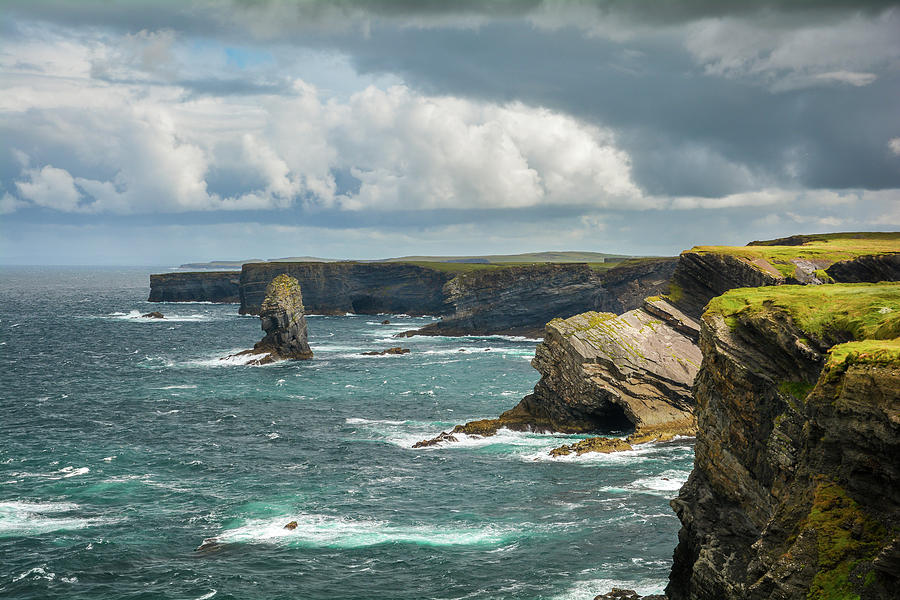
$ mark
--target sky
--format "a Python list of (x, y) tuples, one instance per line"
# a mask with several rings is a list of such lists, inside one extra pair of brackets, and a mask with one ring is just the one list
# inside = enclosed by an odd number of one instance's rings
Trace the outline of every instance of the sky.
[(461, 255), (573, 250), (668, 256), (695, 245), (736, 244), (799, 233), (900, 230), (900, 3), (871, 1), (485, 0), (258, 1), (240, 0), (4, 0), (0, 5), (0, 255), (2, 264), (100, 264), (175, 265), (185, 262), (302, 256), (367, 259), (419, 254)]

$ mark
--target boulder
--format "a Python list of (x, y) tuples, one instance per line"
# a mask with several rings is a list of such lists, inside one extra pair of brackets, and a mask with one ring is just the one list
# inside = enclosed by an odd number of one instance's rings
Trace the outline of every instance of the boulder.
[(165, 318), (163, 314), (162, 313), (157, 311), (153, 311), (142, 315), (141, 314), (142, 318), (163, 319)]
[(296, 521), (292, 521), (290, 522), (283, 527), (286, 529), (291, 530), (295, 530), (298, 526), (298, 522)]

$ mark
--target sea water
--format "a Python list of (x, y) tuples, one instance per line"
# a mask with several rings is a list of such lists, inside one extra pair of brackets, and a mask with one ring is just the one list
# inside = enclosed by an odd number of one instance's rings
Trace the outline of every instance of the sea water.
[[(401, 315), (308, 317), (313, 360), (255, 367), (220, 359), (250, 346), (262, 336), (258, 317), (238, 316), (236, 305), (146, 303), (149, 268), (15, 268), (5, 267), (0, 280), (0, 596), (6, 598), (339, 599), (501, 598), (588, 599), (615, 586), (658, 593), (665, 585), (679, 524), (667, 504), (691, 470), (692, 448), (688, 440), (645, 446), (632, 452), (551, 458), (547, 451), (580, 436), (502, 432), (490, 438), (466, 437), (434, 448), (412, 449), (412, 444), (468, 420), (493, 417), (515, 405), (540, 378), (530, 364), (537, 341), (505, 337), (393, 337), (434, 320)], [(412, 351), (405, 355), (361, 356), (362, 352), (401, 345)], [(165, 313), (163, 321), (139, 316), (153, 309)]]

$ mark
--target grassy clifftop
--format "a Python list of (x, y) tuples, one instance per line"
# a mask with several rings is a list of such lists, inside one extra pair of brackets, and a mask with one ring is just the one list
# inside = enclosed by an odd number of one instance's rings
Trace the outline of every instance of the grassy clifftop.
[(793, 277), (797, 268), (796, 260), (810, 261), (819, 269), (823, 269), (838, 261), (848, 260), (867, 255), (888, 254), (900, 254), (900, 232), (864, 232), (860, 233), (845, 233), (799, 236), (768, 241), (757, 241), (745, 246), (697, 246), (686, 252), (702, 254), (721, 254), (734, 256), (748, 260), (761, 271), (786, 277)]
[(787, 314), (801, 330), (821, 339), (886, 340), (900, 336), (900, 282), (885, 282), (874, 284), (837, 284), (822, 286), (784, 286), (735, 289), (711, 300), (707, 309), (712, 313), (721, 315), (730, 323), (764, 313), (781, 312)]

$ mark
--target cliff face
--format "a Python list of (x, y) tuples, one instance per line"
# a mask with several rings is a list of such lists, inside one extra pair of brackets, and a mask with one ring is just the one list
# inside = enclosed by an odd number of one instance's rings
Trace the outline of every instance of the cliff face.
[(709, 300), (731, 289), (742, 287), (753, 287), (789, 284), (819, 284), (837, 282), (871, 282), (900, 280), (900, 233), (863, 232), (798, 236), (767, 241), (757, 241), (743, 247), (701, 246), (682, 253), (673, 276), (669, 296), (673, 303), (693, 317), (698, 317)]
[(404, 313), (414, 315), (430, 314), (435, 315), (448, 313), (449, 306), (443, 292), (443, 285), (453, 277), (452, 273), (404, 263), (363, 263), (342, 262), (338, 263), (268, 263), (244, 265), (240, 278), (240, 314), (256, 314), (265, 295), (266, 286), (278, 274), (285, 273), (297, 279), (302, 287), (307, 311), (319, 314), (342, 314), (349, 312), (364, 314), (391, 313)]
[(532, 394), (524, 398), (519, 407), (546, 421), (552, 430), (568, 432), (656, 427), (676, 423), (690, 424), (692, 407), (691, 386), (700, 363), (700, 353), (691, 337), (699, 333), (697, 324), (663, 300), (650, 301), (660, 318), (641, 308), (617, 316), (611, 313), (588, 312), (565, 319), (556, 319), (547, 324), (544, 340), (538, 347), (532, 364), (542, 375)]
[(900, 253), (897, 254), (886, 254), (863, 256), (849, 260), (836, 262), (826, 269), (826, 273), (836, 281), (850, 283), (859, 282), (900, 281)]
[(545, 323), (557, 317), (566, 317), (588, 310), (616, 310), (624, 306), (630, 309), (639, 306), (644, 296), (659, 293), (665, 289), (675, 265), (675, 259), (651, 259), (614, 267), (607, 271), (599, 271), (586, 264), (540, 264), (470, 272), (458, 275), (444, 286), (444, 292), (455, 310), (441, 321), (415, 332), (428, 335), (464, 335), (476, 332), (483, 334), (499, 333), (506, 334), (540, 335)]
[(212, 272), (181, 272), (150, 275), (150, 302), (193, 302), (201, 301), (223, 303), (236, 303), (240, 301), (240, 273), (236, 271), (214, 271)]
[(700, 344), (704, 358), (694, 386), (698, 427), (694, 471), (672, 505), (683, 525), (667, 592), (672, 600), (834, 598), (894, 598), (900, 558), (896, 540), (900, 498), (900, 352), (900, 284), (862, 284), (733, 290), (712, 301), (702, 320)]
[(494, 266), (469, 270), (466, 265), (423, 266), (406, 263), (272, 263), (245, 265), (241, 275), (241, 313), (256, 313), (260, 291), (276, 273), (285, 272), (297, 278), (303, 288), (308, 311), (318, 313), (395, 313), (444, 315), (442, 321), (412, 333), (430, 335), (514, 334), (537, 335), (547, 321), (561, 315), (569, 316), (586, 310), (638, 306), (641, 297), (663, 291), (674, 268), (675, 259), (654, 259), (630, 262), (601, 272), (586, 264), (541, 264), (517, 266)]

